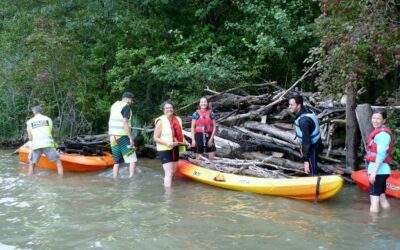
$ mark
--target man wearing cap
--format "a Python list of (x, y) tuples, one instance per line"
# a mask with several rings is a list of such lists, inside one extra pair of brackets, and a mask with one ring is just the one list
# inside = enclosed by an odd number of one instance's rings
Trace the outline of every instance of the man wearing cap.
[(129, 177), (133, 177), (135, 173), (136, 163), (137, 159), (135, 151), (134, 140), (133, 136), (132, 136), (130, 127), (132, 116), (132, 112), (129, 105), (131, 105), (134, 101), (134, 95), (130, 92), (125, 92), (122, 96), (122, 101), (117, 101), (112, 105), (110, 114), (109, 123), (109, 131), (112, 154), (114, 159), (113, 176), (115, 179), (118, 176), (120, 164), (125, 162), (129, 164)]
[(42, 154), (45, 154), (48, 160), (52, 162), (56, 162), (58, 174), (63, 177), (63, 168), (57, 152), (55, 148), (55, 144), (52, 135), (53, 129), (53, 125), (52, 120), (48, 117), (42, 114), (42, 109), (40, 106), (36, 106), (32, 108), (33, 115), (35, 116), (26, 122), (28, 135), (30, 142), (29, 166), (28, 175), (34, 175), (34, 169)]

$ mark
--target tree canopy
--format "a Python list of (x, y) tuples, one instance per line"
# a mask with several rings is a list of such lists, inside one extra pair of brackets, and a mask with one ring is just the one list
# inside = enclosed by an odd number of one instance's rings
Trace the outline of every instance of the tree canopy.
[(30, 107), (40, 104), (60, 129), (62, 137), (85, 133), (101, 133), (106, 131), (110, 105), (125, 91), (132, 91), (138, 99), (135, 111), (141, 124), (160, 114), (160, 104), (168, 98), (180, 106), (193, 102), (204, 94), (203, 89), (207, 87), (222, 90), (235, 86), (274, 80), (282, 87), (288, 87), (302, 75), (304, 69), (310, 62), (320, 60), (320, 65), (316, 77), (301, 84), (304, 90), (329, 90), (329, 95), (342, 94), (346, 83), (351, 82), (355, 88), (365, 86), (374, 91), (369, 92), (371, 96), (360, 96), (367, 101), (387, 105), (388, 99), (398, 103), (400, 97), (393, 94), (399, 86), (399, 7), (391, 1), (324, 1), (301, 0), (241, 1), (219, 0), (200, 1), (176, 0), (117, 1), (113, 0), (19, 1), (3, 0), (0, 4), (0, 106), (0, 138), (20, 138), (25, 128), (24, 122), (31, 116)]

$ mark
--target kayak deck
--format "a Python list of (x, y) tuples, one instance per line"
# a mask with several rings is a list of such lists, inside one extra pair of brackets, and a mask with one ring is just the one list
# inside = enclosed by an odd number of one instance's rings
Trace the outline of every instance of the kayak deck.
[[(178, 166), (179, 173), (192, 179), (211, 185), (227, 189), (252, 192), (268, 195), (282, 196), (284, 197), (303, 200), (314, 201), (316, 196), (316, 189), (318, 177), (302, 177), (287, 179), (261, 178), (245, 176), (240, 175), (223, 173), (194, 165), (190, 162), (185, 160), (180, 160)], [(343, 184), (343, 179), (339, 176), (332, 175), (334, 176), (321, 176), (318, 201), (329, 199), (337, 193), (338, 193)]]
[[(69, 154), (61, 152), (59, 154), (63, 167), (64, 171), (79, 172), (85, 172), (96, 171), (107, 168), (112, 167), (114, 163), (114, 161), (111, 154), (106, 152), (105, 151), (104, 156), (86, 156), (74, 154)], [(49, 161), (45, 155), (42, 155), (39, 160), (37, 164), (38, 167), (56, 169), (56, 164)], [(25, 163), (29, 163), (29, 158), (28, 160), (29, 152), (29, 148), (23, 146), (18, 149), (19, 160)]]

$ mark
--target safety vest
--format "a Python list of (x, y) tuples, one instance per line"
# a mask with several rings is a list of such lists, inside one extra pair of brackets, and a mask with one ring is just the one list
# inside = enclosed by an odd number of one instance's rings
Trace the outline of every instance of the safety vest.
[[(123, 125), (124, 119), (121, 113), (122, 109), (128, 104), (122, 101), (117, 101), (112, 105), (111, 109), (109, 121), (108, 125), (109, 129), (108, 133), (110, 134), (108, 135), (121, 135), (119, 136), (127, 135), (127, 133), (125, 130)], [(132, 124), (131, 123), (132, 116), (132, 112), (131, 110), (128, 125)]]
[(53, 125), (52, 121), (49, 117), (42, 115), (37, 115), (27, 121), (27, 128), (31, 134), (32, 136), (31, 150), (33, 150), (41, 148), (54, 148), (55, 146), (54, 141), (52, 137), (52, 133)]
[(213, 112), (209, 109), (205, 111), (205, 112), (200, 109), (196, 111), (199, 116), (199, 119), (196, 120), (196, 124), (195, 131), (197, 133), (201, 133), (206, 132), (204, 133), (211, 134), (213, 131), (213, 121), (211, 118), (211, 112)]
[[(163, 115), (155, 119), (155, 123), (156, 125), (158, 121), (161, 120), (162, 126), (162, 130), (160, 138), (161, 140), (169, 142), (173, 142), (172, 132), (169, 119), (164, 115)], [(157, 152), (158, 151), (163, 151), (170, 150), (173, 148), (162, 144), (156, 143)], [(175, 116), (179, 123), (181, 131), (182, 129), (182, 121), (179, 117)], [(186, 150), (185, 146), (179, 146), (179, 152), (185, 152)], [(183, 142), (183, 141), (184, 140), (180, 141)]]
[(313, 122), (315, 126), (314, 130), (313, 131), (310, 136), (311, 138), (311, 144), (315, 144), (319, 141), (320, 137), (320, 129), (318, 121), (316, 115), (313, 113), (302, 113), (295, 121), (295, 130), (297, 137), (299, 143), (302, 143), (302, 132), (300, 128), (300, 123), (299, 125), (300, 120), (304, 117), (310, 117)]
[(384, 159), (384, 163), (390, 164), (391, 160), (391, 155), (393, 148), (394, 142), (394, 138), (392, 133), (390, 129), (386, 127), (382, 126), (382, 127), (374, 129), (369, 136), (368, 139), (366, 146), (367, 150), (366, 159), (366, 161), (370, 162), (374, 162), (376, 161), (377, 151), (377, 145), (374, 141), (374, 137), (379, 133), (383, 132), (387, 132), (390, 135), (391, 139), (388, 150), (387, 151), (386, 158)]

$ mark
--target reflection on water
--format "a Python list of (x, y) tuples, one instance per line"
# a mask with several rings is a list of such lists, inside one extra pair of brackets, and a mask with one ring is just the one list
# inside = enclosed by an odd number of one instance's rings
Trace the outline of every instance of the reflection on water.
[(375, 216), (369, 215), (369, 196), (354, 186), (346, 185), (338, 195), (329, 201), (320, 203), (315, 208), (312, 203), (281, 198), (220, 189), (177, 177), (171, 190), (165, 190), (162, 185), (163, 174), (160, 162), (151, 160), (140, 160), (136, 177), (129, 180), (127, 168), (121, 168), (119, 179), (113, 180), (111, 169), (102, 172), (90, 173), (66, 173), (65, 178), (59, 178), (55, 171), (39, 169), (34, 177), (26, 176), (26, 165), (17, 162), (17, 157), (9, 155), (10, 151), (0, 151), (0, 249), (88, 249), (92, 248), (113, 249), (275, 249), (400, 249), (400, 200), (389, 199), (393, 209)]

